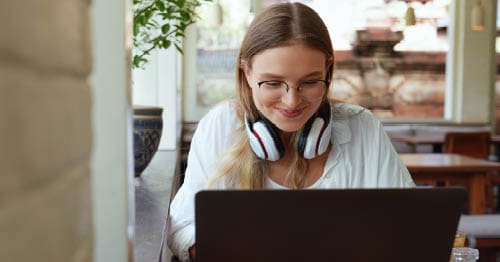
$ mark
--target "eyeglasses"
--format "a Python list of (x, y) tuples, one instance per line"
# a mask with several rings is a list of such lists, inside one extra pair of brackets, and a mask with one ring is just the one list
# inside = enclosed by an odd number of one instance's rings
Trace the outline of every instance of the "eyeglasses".
[[(329, 83), (327, 80), (308, 80), (299, 83), (296, 88), (298, 93), (306, 100), (311, 101), (317, 100), (322, 98), (327, 87)], [(286, 82), (277, 80), (272, 80), (268, 81), (262, 81), (257, 83), (264, 96), (268, 97), (271, 100), (278, 100), (285, 95), (289, 91), (290, 87)]]

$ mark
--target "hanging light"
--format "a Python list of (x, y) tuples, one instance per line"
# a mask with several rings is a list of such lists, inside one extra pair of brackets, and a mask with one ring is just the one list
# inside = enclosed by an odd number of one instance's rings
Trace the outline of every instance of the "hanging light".
[(416, 20), (415, 11), (413, 7), (412, 7), (410, 3), (408, 3), (408, 7), (405, 14), (405, 24), (408, 26), (412, 26), (416, 24)]
[(480, 31), (484, 30), (485, 26), (484, 17), (484, 9), (482, 5), (480, 0), (478, 0), (472, 9), (471, 14), (471, 24), (472, 30), (476, 31)]
[(209, 9), (209, 23), (214, 26), (221, 26), (223, 23), (223, 9), (219, 1), (217, 1), (215, 2), (210, 4)]
[(221, 5), (218, 0), (215, 4), (215, 11), (214, 9), (215, 15), (215, 21), (218, 26), (221, 26), (223, 23), (223, 12), (222, 5)]
[(261, 11), (262, 7), (262, 0), (251, 0), (250, 3), (250, 13), (254, 13), (255, 14)]

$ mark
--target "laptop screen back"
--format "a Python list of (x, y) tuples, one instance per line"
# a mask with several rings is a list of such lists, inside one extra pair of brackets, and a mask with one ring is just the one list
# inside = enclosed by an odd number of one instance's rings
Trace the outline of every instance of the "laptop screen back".
[(203, 191), (196, 195), (196, 261), (357, 261), (411, 261), (448, 262), (460, 215), (466, 199), (466, 191), (460, 188), (413, 188), (411, 189), (349, 189), (319, 190)]

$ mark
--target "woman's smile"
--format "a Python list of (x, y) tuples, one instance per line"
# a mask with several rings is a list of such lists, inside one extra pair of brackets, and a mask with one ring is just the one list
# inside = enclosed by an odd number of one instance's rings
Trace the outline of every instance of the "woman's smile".
[(302, 114), (303, 110), (304, 109), (282, 109), (278, 108), (277, 110), (286, 118), (296, 118)]

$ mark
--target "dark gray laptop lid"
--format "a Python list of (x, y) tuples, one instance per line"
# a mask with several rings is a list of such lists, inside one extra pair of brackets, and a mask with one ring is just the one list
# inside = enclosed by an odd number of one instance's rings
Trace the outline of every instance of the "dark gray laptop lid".
[(443, 262), (448, 261), (459, 219), (467, 194), (463, 188), (413, 188), (411, 189), (371, 189), (317, 190), (201, 191), (196, 196), (196, 245), (197, 261), (364, 261), (412, 261)]

